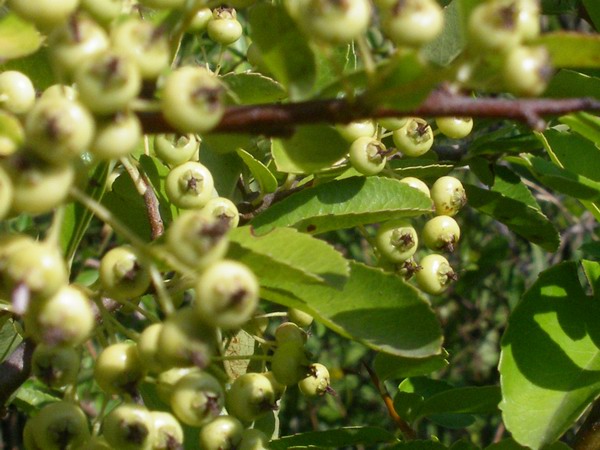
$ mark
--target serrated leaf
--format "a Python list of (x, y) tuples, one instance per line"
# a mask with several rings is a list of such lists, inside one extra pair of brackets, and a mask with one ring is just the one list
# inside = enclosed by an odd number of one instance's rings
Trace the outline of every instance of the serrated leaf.
[(529, 190), (521, 180), (521, 178), (505, 166), (495, 166), (494, 171), (495, 175), (494, 179), (494, 183), (491, 189), (492, 191), (500, 193), (504, 196), (525, 204), (536, 210), (540, 210), (540, 207), (535, 198)]
[(447, 174), (454, 169), (454, 165), (433, 160), (413, 158), (392, 159), (388, 164), (391, 169), (399, 176), (404, 177), (416, 177), (421, 179), (426, 178), (436, 179)]
[(300, 191), (275, 204), (254, 219), (251, 223), (257, 233), (264, 233), (278, 226), (292, 226), (300, 230), (316, 234), (337, 229), (350, 228), (359, 225), (379, 222), (404, 217), (409, 217), (431, 212), (432, 208), (431, 200), (423, 193), (397, 180), (379, 177), (354, 177), (326, 183)]
[(552, 63), (554, 67), (567, 68), (595, 68), (600, 67), (600, 37), (596, 34), (590, 34), (567, 32), (554, 32), (552, 33), (545, 33), (541, 35), (532, 42), (533, 45), (539, 45), (543, 46), (549, 51)]
[(326, 242), (290, 228), (277, 228), (262, 236), (254, 236), (251, 227), (240, 227), (231, 231), (229, 235), (230, 242), (236, 243), (245, 249), (266, 257), (270, 259), (269, 270), (273, 270), (273, 265), (284, 265), (291, 271), (301, 272), (305, 282), (329, 283), (334, 286), (339, 286), (343, 284), (349, 275), (349, 263), (341, 254)]
[(231, 73), (224, 75), (221, 79), (226, 85), (238, 104), (246, 105), (249, 104), (258, 104), (279, 102), (287, 96), (285, 89), (276, 81), (262, 74), (246, 72), (247, 73)]
[(537, 135), (552, 159), (558, 166), (596, 181), (600, 182), (600, 149), (590, 141), (577, 134), (569, 132), (563, 132), (555, 130), (548, 130), (541, 134)]
[(369, 446), (384, 443), (390, 443), (396, 441), (394, 435), (385, 429), (377, 427), (348, 427), (324, 431), (316, 431), (297, 434), (270, 441), (269, 448), (273, 450), (284, 450), (290, 448), (302, 448), (306, 447), (329, 448), (333, 448), (338, 449), (347, 446), (355, 447), (359, 445), (365, 445)]
[(284, 280), (273, 280), (263, 279), (263, 274), (268, 277), (269, 267), (253, 268), (261, 281), (261, 296), (271, 301), (298, 308), (310, 313), (315, 319), (339, 334), (357, 341), (375, 350), (406, 357), (419, 358), (440, 354), (442, 337), (439, 324), (429, 304), (419, 291), (394, 274), (390, 273), (355, 262), (350, 262), (350, 277), (341, 289), (324, 285), (288, 283)]
[(347, 154), (349, 150), (349, 145), (333, 127), (325, 125), (308, 125), (299, 127), (290, 139), (272, 139), (272, 154), (278, 170), (285, 173), (309, 174), (329, 167)]
[(455, 388), (435, 394), (425, 400), (419, 411), (418, 417), (424, 417), (439, 414), (492, 414), (498, 412), (498, 404), (501, 399), (500, 386), (484, 386), (482, 387), (470, 386), (469, 387)]
[(600, 141), (600, 118), (585, 112), (577, 112), (561, 117), (560, 121), (568, 125), (572, 130), (593, 142), (599, 145)]
[(600, 311), (600, 305), (590, 300), (580, 282), (576, 262), (566, 262), (542, 272), (532, 287), (526, 292), (511, 316), (501, 344), (502, 348), (500, 369), (503, 398), (500, 406), (505, 424), (515, 440), (536, 450), (554, 442), (573, 424), (600, 392), (600, 323), (595, 319)]
[(423, 55), (431, 62), (440, 66), (447, 66), (461, 53), (465, 46), (466, 41), (462, 14), (460, 2), (454, 1), (444, 9), (444, 27), (441, 33), (434, 40), (423, 47)]
[(13, 320), (9, 320), (8, 317), (0, 316), (0, 362), (4, 361), (23, 340), (16, 328)]
[(9, 13), (0, 18), (0, 59), (7, 60), (23, 57), (34, 53), (41, 45), (43, 41), (43, 37), (31, 22), (26, 21), (13, 13)]
[(244, 165), (243, 164), (235, 149), (245, 147), (249, 142), (248, 137), (244, 136), (213, 135), (204, 136), (200, 151), (200, 162), (208, 168), (213, 176), (215, 184), (215, 188), (220, 195), (228, 198), (232, 197)]
[(560, 241), (558, 232), (542, 212), (522, 202), (507, 197), (498, 192), (482, 189), (473, 185), (465, 184), (465, 188), (469, 205), (479, 211), (492, 217), (508, 226), (513, 232), (551, 252), (557, 249)]
[(530, 164), (530, 169), (539, 181), (546, 186), (554, 190), (582, 200), (595, 201), (599, 199), (600, 195), (600, 183), (561, 168), (548, 161), (538, 157), (534, 157), (529, 160)]
[(287, 88), (291, 99), (296, 101), (307, 97), (312, 90), (316, 76), (316, 69), (315, 58), (305, 38), (296, 27), (295, 23), (288, 15), (283, 7), (265, 3), (261, 3), (252, 8), (249, 15), (250, 31), (249, 35), (254, 43), (260, 50), (262, 61), (268, 70), (281, 84)]
[(405, 378), (426, 375), (442, 369), (448, 365), (447, 359), (448, 354), (444, 349), (442, 354), (432, 356), (425, 358), (407, 358), (395, 356), (385, 353), (378, 353), (375, 358), (373, 366), (380, 380), (384, 381), (390, 379)]
[(278, 186), (277, 180), (271, 172), (263, 163), (256, 159), (249, 153), (240, 148), (237, 150), (237, 154), (248, 167), (254, 178), (260, 186), (260, 191), (265, 194), (275, 192)]

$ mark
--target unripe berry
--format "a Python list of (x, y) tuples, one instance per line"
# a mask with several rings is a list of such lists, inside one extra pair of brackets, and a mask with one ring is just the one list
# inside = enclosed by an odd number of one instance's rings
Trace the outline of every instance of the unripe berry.
[(187, 66), (178, 68), (166, 77), (161, 99), (162, 111), (167, 122), (182, 133), (204, 133), (215, 127), (219, 122), (224, 112), (224, 103), (225, 91), (220, 81), (204, 68)]
[(252, 271), (246, 266), (235, 261), (223, 260), (212, 265), (201, 274), (196, 285), (195, 311), (201, 320), (212, 326), (227, 329), (239, 328), (250, 319), (256, 308), (259, 297), (259, 283)]
[(198, 427), (208, 423), (220, 414), (224, 404), (225, 396), (224, 392), (218, 380), (210, 374), (202, 372), (196, 372), (187, 375), (180, 379), (174, 387), (170, 397), (170, 404), (173, 411), (179, 420), (188, 425)]
[(435, 0), (403, 0), (395, 2), (391, 7), (382, 9), (382, 26), (385, 33), (395, 44), (403, 46), (413, 46), (417, 47), (426, 44), (434, 39), (441, 33), (444, 23), (444, 18), (442, 9)]
[(461, 208), (467, 203), (466, 194), (461, 182), (456, 178), (449, 176), (443, 176), (435, 181), (431, 189), (431, 197), (433, 201), (436, 215), (443, 215), (452, 216), (456, 215)]
[(88, 440), (90, 436), (88, 422), (86, 416), (80, 408), (74, 404), (66, 401), (51, 403), (43, 407), (33, 419), (33, 426), (32, 430), (33, 434), (33, 441), (37, 444), (38, 448), (45, 450), (60, 450), (69, 448), (77, 448)]
[(469, 117), (444, 117), (436, 119), (436, 124), (441, 133), (450, 138), (455, 139), (461, 139), (469, 135), (473, 127), (473, 120)]
[(375, 239), (375, 243), (377, 248), (383, 257), (392, 262), (400, 263), (412, 257), (416, 251), (418, 246), (418, 237), (415, 229), (407, 220), (396, 220), (387, 222), (381, 225), (378, 230)]
[(276, 348), (271, 364), (271, 369), (276, 380), (280, 383), (286, 386), (297, 384), (300, 380), (306, 376), (309, 363), (304, 347), (295, 342), (285, 342)]
[(210, 39), (222, 45), (230, 45), (237, 41), (241, 36), (243, 32), (242, 26), (236, 17), (236, 13), (235, 9), (226, 7), (217, 7), (212, 14), (212, 19), (207, 22), (207, 32)]
[(0, 107), (14, 114), (23, 114), (30, 110), (35, 101), (35, 89), (29, 77), (22, 73), (17, 71), (5, 71), (0, 74)]
[(245, 373), (236, 379), (229, 390), (226, 394), (226, 406), (228, 413), (234, 416), (244, 423), (251, 423), (276, 407), (275, 403), (276, 399), (272, 384), (265, 376), (259, 373)]
[(342, 124), (336, 125), (336, 129), (345, 140), (351, 143), (357, 139), (361, 137), (372, 137), (375, 135), (376, 129), (374, 122), (371, 120), (365, 120), (361, 121), (357, 121), (347, 124)]
[(296, 324), (292, 322), (285, 322), (280, 324), (275, 331), (275, 337), (277, 344), (283, 344), (289, 342), (293, 342), (300, 346), (302, 346), (306, 343), (307, 339), (307, 333), (303, 330)]
[(158, 158), (167, 164), (174, 166), (182, 164), (190, 160), (198, 149), (198, 142), (193, 134), (181, 135), (169, 134), (171, 135), (156, 135), (154, 142), (154, 150)]
[(113, 448), (121, 450), (151, 450), (156, 440), (156, 431), (154, 427), (154, 422), (150, 413), (145, 407), (139, 405), (129, 404), (122, 404), (111, 411), (103, 420), (103, 433), (106, 439)]
[(238, 419), (231, 416), (220, 416), (202, 427), (200, 431), (199, 438), (199, 450), (236, 450), (241, 441), (244, 428)]
[(427, 247), (435, 251), (454, 251), (455, 246), (460, 238), (460, 229), (458, 223), (450, 216), (441, 215), (433, 218), (426, 222), (422, 232), (423, 241)]
[(314, 363), (309, 366), (308, 371), (309, 375), (303, 379), (298, 383), (298, 387), (303, 394), (308, 397), (322, 396), (331, 390), (330, 385), (330, 375), (328, 369), (323, 365), (318, 363)]
[(183, 449), (184, 435), (182, 427), (174, 416), (168, 412), (156, 411), (151, 411), (150, 414), (152, 418), (154, 427), (156, 431), (156, 439), (151, 450), (168, 450)]
[(137, 345), (133, 342), (124, 342), (111, 345), (102, 350), (97, 359), (94, 369), (94, 378), (103, 391), (109, 394), (134, 394), (136, 386), (145, 374), (144, 368), (138, 352)]
[(536, 47), (514, 47), (506, 56), (503, 67), (503, 76), (506, 87), (512, 94), (523, 96), (536, 96), (542, 94), (546, 88), (552, 73), (549, 54), (545, 47), (540, 46)]
[(431, 197), (429, 188), (428, 187), (423, 181), (417, 178), (413, 177), (405, 177), (400, 180), (400, 182), (408, 184), (411, 187), (416, 189), (420, 191), (428, 197)]
[(385, 166), (387, 160), (385, 156), (385, 146), (377, 139), (370, 137), (360, 137), (354, 141), (350, 147), (349, 154), (349, 159), (354, 169), (363, 174), (368, 176), (377, 174), (381, 172)]
[(409, 157), (417, 157), (426, 153), (432, 146), (434, 141), (433, 132), (430, 126), (424, 119), (418, 118), (410, 118), (402, 128), (394, 131), (392, 135), (394, 143), (399, 151)]
[(202, 209), (202, 213), (206, 214), (209, 217), (217, 219), (228, 224), (229, 228), (236, 228), (239, 222), (239, 213), (237, 208), (233, 202), (224, 197), (212, 197)]
[(62, 347), (50, 346), (43, 344), (36, 345), (32, 358), (32, 374), (49, 387), (60, 388), (76, 382), (79, 371), (80, 363), (80, 356), (74, 348), (70, 347)]
[(147, 290), (150, 285), (150, 273), (147, 265), (138, 251), (130, 246), (126, 245), (113, 248), (106, 253), (102, 258), (100, 262), (99, 277), (103, 288), (110, 297), (119, 300), (129, 300), (140, 296)]
[(180, 208), (191, 209), (199, 209), (206, 205), (212, 195), (214, 187), (214, 183), (213, 178), (209, 170), (205, 166), (198, 162), (188, 161), (172, 169), (167, 176), (165, 183), (166, 194), (171, 202), (176, 206)]
[(443, 256), (436, 254), (431, 254), (424, 257), (420, 262), (421, 269), (417, 272), (415, 277), (418, 285), (423, 291), (433, 295), (438, 295), (444, 292), (452, 281), (456, 280), (457, 276), (447, 260)]

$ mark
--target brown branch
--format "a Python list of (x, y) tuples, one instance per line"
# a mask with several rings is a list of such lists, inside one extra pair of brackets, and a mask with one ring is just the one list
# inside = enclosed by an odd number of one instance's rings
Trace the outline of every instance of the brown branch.
[[(406, 111), (380, 107), (372, 107), (361, 101), (349, 102), (343, 99), (314, 100), (294, 103), (239, 106), (228, 107), (220, 123), (213, 131), (220, 133), (236, 133), (261, 134), (271, 136), (289, 136), (297, 125), (323, 123), (347, 123), (357, 119), (402, 116), (436, 117), (449, 116), (459, 116), (512, 119), (523, 122), (538, 131), (546, 126), (543, 117), (560, 115), (578, 111), (600, 111), (600, 101), (592, 98), (575, 98), (553, 99), (546, 98), (532, 99), (476, 98), (464, 95), (455, 95), (443, 90), (433, 91), (429, 96), (418, 108)], [(160, 113), (139, 113), (145, 132), (158, 133), (174, 132), (173, 128), (164, 119)]]
[(160, 237), (164, 232), (164, 225), (159, 208), (159, 202), (152, 185), (145, 173), (141, 170), (141, 177), (146, 187), (143, 197), (146, 208), (146, 212), (148, 217), (151, 228), (151, 239), (154, 240)]
[(404, 436), (406, 440), (412, 440), (416, 439), (416, 432), (412, 428), (397, 412), (394, 407), (393, 400), (387, 391), (383, 383), (381, 383), (377, 375), (366, 362), (362, 361), (364, 366), (368, 372), (374, 385), (375, 385), (385, 404), (389, 414)]

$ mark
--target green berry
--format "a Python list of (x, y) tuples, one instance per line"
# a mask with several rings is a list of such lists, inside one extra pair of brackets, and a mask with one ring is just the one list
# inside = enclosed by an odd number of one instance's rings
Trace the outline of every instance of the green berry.
[(0, 73), (0, 107), (14, 114), (23, 114), (30, 110), (34, 105), (36, 93), (32, 83), (28, 76), (20, 72), (11, 70)]
[(65, 401), (61, 401), (45, 405), (34, 418), (32, 427), (33, 439), (39, 448), (45, 450), (60, 450), (73, 448), (77, 448), (88, 440), (90, 436), (89, 428), (87, 419), (81, 408), (72, 403)]
[(328, 370), (324, 365), (317, 363), (312, 363), (308, 369), (308, 376), (299, 381), (298, 386), (300, 390), (305, 396), (310, 397), (322, 396), (331, 390), (330, 385), (330, 375)]
[(442, 9), (435, 0), (402, 0), (395, 2), (392, 7), (382, 9), (382, 26), (385, 33), (388, 38), (397, 45), (418, 47), (427, 44), (437, 37), (442, 31), (444, 24), (444, 17)]
[(461, 182), (457, 178), (449, 176), (443, 176), (435, 181), (431, 189), (431, 197), (433, 201), (436, 215), (443, 215), (452, 216), (456, 215), (461, 208), (467, 203), (466, 194)]
[(242, 26), (236, 17), (236, 13), (235, 9), (226, 7), (217, 7), (212, 14), (212, 19), (207, 22), (207, 32), (210, 39), (222, 45), (230, 45), (237, 41), (241, 36), (243, 32)]
[(349, 159), (352, 167), (362, 174), (368, 176), (375, 175), (381, 172), (385, 166), (387, 160), (384, 154), (386, 149), (384, 145), (377, 139), (370, 137), (360, 137), (351, 144), (349, 152)]
[(99, 277), (103, 288), (109, 296), (117, 300), (130, 300), (140, 296), (147, 290), (151, 283), (150, 272), (148, 266), (138, 251), (132, 247), (127, 245), (114, 248), (107, 252), (101, 259), (99, 271)]
[(224, 404), (225, 396), (224, 392), (218, 380), (210, 374), (202, 372), (195, 372), (187, 375), (180, 379), (174, 387), (170, 397), (170, 405), (176, 417), (184, 423), (191, 426), (198, 427), (207, 424), (220, 414)]
[(73, 347), (62, 347), (50, 346), (43, 344), (38, 344), (36, 347), (32, 357), (32, 371), (33, 375), (49, 387), (56, 388), (60, 388), (70, 384), (75, 384), (78, 376), (80, 364), (80, 355)]
[(144, 365), (143, 365), (138, 351), (137, 346), (134, 342), (123, 342), (108, 346), (102, 350), (97, 359), (94, 369), (94, 378), (103, 391), (109, 394), (134, 394), (137, 385), (145, 374)]
[(165, 183), (165, 187), (167, 196), (172, 203), (179, 208), (192, 209), (199, 209), (206, 205), (213, 193), (214, 185), (213, 178), (209, 170), (199, 162), (189, 161), (171, 169), (167, 176)]
[(460, 238), (460, 229), (458, 224), (452, 217), (441, 215), (433, 218), (426, 222), (422, 232), (423, 241), (427, 247), (435, 251), (454, 251), (455, 246)]
[(469, 117), (445, 117), (436, 119), (436, 124), (441, 133), (450, 138), (455, 139), (461, 139), (469, 135), (473, 127), (473, 120)]
[(226, 394), (226, 406), (228, 413), (237, 418), (244, 423), (250, 423), (276, 408), (276, 399), (274, 390), (272, 385), (268, 378), (261, 374), (249, 372), (242, 375), (235, 380)]
[(380, 226), (375, 237), (375, 243), (378, 250), (383, 257), (392, 262), (401, 263), (413, 256), (417, 249), (418, 245), (418, 238), (415, 228), (406, 220), (395, 220), (384, 223)]
[(196, 285), (196, 298), (194, 306), (198, 317), (209, 325), (225, 329), (232, 329), (239, 328), (251, 318), (257, 306), (259, 297), (259, 284), (257, 278), (247, 266), (232, 260), (223, 260), (208, 267), (200, 276)]
[(296, 384), (306, 376), (309, 364), (304, 347), (296, 342), (284, 342), (278, 346), (274, 352), (271, 364), (271, 369), (276, 380), (280, 383), (286, 386), (290, 386)]
[(549, 54), (546, 48), (542, 46), (532, 47), (522, 47), (518, 46), (510, 50), (506, 56), (503, 66), (503, 76), (506, 87), (511, 93), (521, 96), (536, 96), (542, 94), (546, 88), (551, 76), (553, 72), (551, 67)]
[(224, 101), (225, 91), (220, 81), (204, 68), (187, 66), (176, 69), (165, 79), (161, 102), (163, 114), (167, 122), (182, 133), (204, 133), (215, 127), (219, 122), (224, 112)]
[(427, 185), (421, 180), (417, 178), (413, 177), (405, 177), (400, 180), (400, 182), (408, 184), (411, 187), (416, 189), (420, 191), (428, 197), (430, 198), (430, 191)]
[(198, 142), (193, 134), (181, 135), (169, 134), (171, 135), (157, 135), (154, 140), (154, 150), (157, 157), (167, 164), (174, 166), (182, 164), (190, 160), (198, 150)]
[(422, 155), (429, 151), (433, 144), (434, 140), (432, 129), (426, 121), (420, 118), (410, 118), (404, 126), (397, 130), (393, 131), (393, 140), (398, 150), (402, 152), (405, 156), (412, 157), (417, 157)]
[(200, 431), (199, 440), (199, 450), (237, 450), (242, 438), (244, 428), (237, 418), (230, 416), (220, 416), (202, 427)]
[(154, 427), (154, 421), (150, 412), (143, 406), (132, 404), (122, 404), (111, 411), (103, 420), (103, 432), (104, 436), (108, 442), (113, 448), (121, 450), (152, 450), (157, 438), (156, 430)]
[(431, 254), (424, 257), (420, 262), (421, 269), (416, 272), (415, 278), (419, 287), (425, 292), (434, 295), (438, 295), (444, 292), (452, 281), (456, 280), (456, 274), (445, 257), (437, 254)]

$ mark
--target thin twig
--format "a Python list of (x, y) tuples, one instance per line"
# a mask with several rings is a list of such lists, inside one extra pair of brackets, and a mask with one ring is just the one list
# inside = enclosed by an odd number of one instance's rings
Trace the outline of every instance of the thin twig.
[[(359, 98), (353, 102), (343, 99), (314, 100), (294, 103), (239, 106), (228, 107), (220, 123), (213, 131), (220, 133), (237, 133), (262, 134), (272, 136), (287, 136), (293, 133), (294, 128), (298, 125), (322, 123), (346, 123), (360, 119), (405, 116), (433, 117), (452, 116), (462, 116), (511, 119), (523, 122), (538, 131), (545, 127), (544, 116), (555, 116), (577, 111), (600, 111), (600, 101), (592, 98), (534, 99), (477, 98), (465, 95), (456, 95), (443, 90), (438, 90), (431, 93), (427, 99), (417, 108), (410, 110), (402, 110), (380, 107), (374, 107)], [(139, 112), (145, 132), (162, 133), (174, 132), (173, 127), (166, 122), (160, 113), (152, 112)]]
[(412, 428), (396, 411), (393, 402), (393, 400), (387, 391), (383, 383), (381, 383), (377, 375), (366, 362), (362, 361), (364, 366), (368, 372), (373, 383), (376, 387), (384, 402), (391, 418), (398, 427), (404, 436), (406, 440), (412, 440), (416, 439), (416, 432)]

